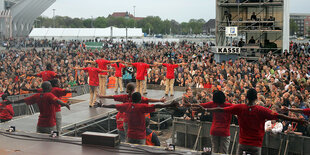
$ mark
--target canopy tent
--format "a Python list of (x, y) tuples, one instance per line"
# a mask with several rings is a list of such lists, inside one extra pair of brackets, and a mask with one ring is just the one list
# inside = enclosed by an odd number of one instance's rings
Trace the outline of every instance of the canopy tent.
[(142, 28), (123, 28), (110, 27), (106, 28), (34, 28), (29, 35), (30, 38), (39, 39), (51, 39), (53, 38), (57, 40), (81, 40), (94, 39), (98, 38), (105, 39), (113, 37), (114, 38), (121, 38), (125, 39), (126, 37), (131, 38), (142, 38), (143, 36)]

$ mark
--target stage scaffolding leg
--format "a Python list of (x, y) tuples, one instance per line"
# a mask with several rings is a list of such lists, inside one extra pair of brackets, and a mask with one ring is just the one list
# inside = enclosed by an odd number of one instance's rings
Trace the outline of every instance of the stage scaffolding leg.
[(235, 131), (234, 139), (233, 142), (230, 155), (233, 155), (234, 148), (236, 140), (236, 139), (238, 132), (239, 131)]

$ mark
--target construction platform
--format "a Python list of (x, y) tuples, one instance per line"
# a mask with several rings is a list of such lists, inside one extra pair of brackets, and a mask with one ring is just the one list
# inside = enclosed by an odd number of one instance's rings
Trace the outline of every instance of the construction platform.
[[(99, 108), (89, 108), (89, 94), (84, 94), (84, 95), (73, 97), (72, 100), (80, 102), (71, 105), (71, 111), (64, 107), (62, 107), (62, 125), (63, 135), (68, 135), (76, 133), (77, 130), (96, 124), (100, 122), (108, 120), (115, 115), (117, 111), (115, 109)], [(34, 113), (36, 114), (23, 116), (4, 123), (0, 123), (0, 129), (5, 130), (11, 126), (15, 126), (17, 131), (20, 131), (28, 133), (36, 133), (36, 126), (38, 119), (39, 113)], [(164, 97), (164, 90), (148, 90), (148, 94), (143, 96), (148, 98), (152, 98), (159, 99)], [(168, 102), (181, 97), (184, 91), (175, 91), (173, 97), (166, 97)], [(118, 104), (121, 102), (116, 102), (112, 99), (102, 99), (102, 102), (108, 104)], [(111, 89), (107, 89), (107, 95), (113, 95), (116, 93)], [(109, 128), (107, 132), (111, 131)]]

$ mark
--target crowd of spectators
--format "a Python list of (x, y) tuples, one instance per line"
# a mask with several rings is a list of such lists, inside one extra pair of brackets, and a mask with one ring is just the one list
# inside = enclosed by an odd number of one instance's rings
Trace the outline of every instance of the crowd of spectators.
[[(55, 72), (66, 76), (61, 77), (60, 81), (62, 89), (74, 86), (87, 84), (88, 75), (83, 71), (75, 71), (72, 67), (87, 67), (85, 60), (95, 60), (99, 58), (99, 53), (104, 52), (106, 60), (122, 60), (126, 62), (136, 62), (140, 57), (144, 58), (145, 63), (151, 64), (168, 62), (169, 59), (173, 59), (177, 63), (189, 63), (186, 65), (181, 65), (176, 69), (174, 86), (188, 87), (193, 88), (201, 88), (205, 90), (194, 95), (188, 94), (186, 97), (194, 99), (192, 101), (203, 103), (211, 100), (211, 92), (215, 90), (222, 90), (226, 95), (228, 102), (235, 104), (244, 104), (246, 101), (245, 94), (248, 89), (254, 87), (258, 93), (258, 104), (279, 112), (283, 105), (290, 107), (304, 108), (309, 107), (310, 101), (309, 97), (310, 85), (310, 70), (309, 43), (303, 44), (292, 43), (290, 50), (280, 55), (273, 55), (271, 52), (260, 57), (258, 61), (254, 62), (249, 62), (241, 58), (234, 61), (230, 60), (225, 62), (216, 63), (207, 42), (199, 44), (186, 42), (174, 43), (145, 43), (138, 45), (132, 42), (124, 42), (114, 43), (107, 41), (102, 41), (104, 49), (100, 50), (91, 50), (84, 47), (83, 42), (73, 41), (33, 40), (29, 39), (22, 42), (28, 44), (30, 48), (24, 50), (20, 49), (9, 49), (0, 52), (0, 94), (5, 92), (11, 95), (15, 95), (29, 93), (20, 89), (23, 87), (34, 89), (40, 87), (42, 80), (36, 77), (26, 76), (40, 72), (45, 69), (46, 64), (51, 63)], [(166, 72), (164, 66), (157, 66), (149, 69), (147, 76), (147, 84), (153, 84), (164, 85)], [(124, 84), (135, 81), (135, 73), (134, 68), (130, 67), (123, 68), (123, 80)], [(284, 131), (306, 134), (306, 129), (301, 126), (291, 127), (290, 122), (282, 122)], [(295, 117), (308, 117), (298, 114), (288, 113)], [(40, 50), (36, 50), (36, 47), (50, 47)], [(114, 76), (112, 71), (108, 76)], [(10, 42), (19, 42), (13, 40)]]

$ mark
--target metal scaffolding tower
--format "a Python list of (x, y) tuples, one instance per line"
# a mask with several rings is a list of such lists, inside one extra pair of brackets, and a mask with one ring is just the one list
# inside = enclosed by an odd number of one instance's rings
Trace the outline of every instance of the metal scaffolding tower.
[[(216, 40), (217, 46), (235, 46), (239, 47), (244, 51), (252, 51), (267, 52), (271, 51), (278, 52), (284, 49), (288, 49), (289, 39), (289, 31), (288, 0), (216, 0)], [(231, 39), (231, 38), (226, 36), (225, 31), (226, 27), (238, 27), (238, 36)]]

